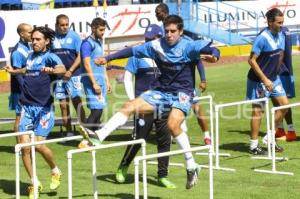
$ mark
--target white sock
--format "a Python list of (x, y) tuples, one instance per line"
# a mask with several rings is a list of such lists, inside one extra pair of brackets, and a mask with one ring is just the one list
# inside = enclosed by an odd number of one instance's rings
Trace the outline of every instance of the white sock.
[(181, 126), (180, 127), (183, 132), (187, 132), (188, 130), (186, 123), (186, 120), (184, 120), (181, 124)]
[(52, 174), (59, 174), (62, 172), (60, 170), (56, 165), (51, 171)]
[(210, 138), (210, 136), (209, 131), (205, 131), (204, 134), (204, 138)]
[(252, 150), (258, 147), (258, 139), (254, 140), (250, 140), (250, 149)]
[(288, 131), (295, 131), (293, 124), (289, 124), (287, 125), (288, 127)]
[(282, 121), (277, 127), (278, 128), (280, 128), (284, 129), (284, 126)]
[[(31, 182), (33, 186), (34, 183), (34, 178), (31, 178)], [(38, 178), (36, 176), (36, 182), (39, 182)]]
[[(183, 132), (175, 138), (177, 143), (181, 149), (187, 149), (191, 148), (190, 145), (188, 137), (186, 133), (184, 132)], [(184, 154), (185, 159), (186, 161), (186, 165), (187, 169), (193, 169), (197, 166), (194, 160), (193, 156), (191, 152), (188, 152)]]
[(120, 126), (125, 124), (128, 119), (128, 117), (122, 113), (121, 112), (117, 112), (117, 113), (113, 115), (103, 127), (99, 130), (95, 131), (97, 134), (101, 142), (108, 136), (116, 129)]

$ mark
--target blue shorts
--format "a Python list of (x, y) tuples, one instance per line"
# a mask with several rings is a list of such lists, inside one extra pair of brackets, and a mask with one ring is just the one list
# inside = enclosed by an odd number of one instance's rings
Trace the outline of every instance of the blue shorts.
[(94, 89), (88, 85), (84, 85), (84, 89), (86, 96), (87, 107), (90, 109), (104, 109), (106, 106), (106, 96), (107, 92), (106, 87), (105, 85), (100, 85), (101, 89), (101, 94), (100, 96), (95, 94)]
[(54, 126), (54, 114), (53, 110), (49, 107), (34, 106), (28, 105), (23, 105), (22, 107), (20, 123), (19, 127), (19, 131), (22, 132), (32, 130), (34, 131), (35, 136), (38, 136), (47, 137), (48, 135), (51, 131)]
[(9, 97), (9, 110), (15, 110), (16, 114), (16, 115), (20, 115), (21, 113), (22, 106), (21, 105), (19, 101), (20, 95), (19, 93), (11, 93), (11, 95)]
[(282, 85), (285, 91), (288, 98), (294, 98), (295, 96), (295, 89), (294, 80), (294, 76), (286, 75), (281, 75), (279, 76), (282, 83)]
[(145, 101), (153, 106), (161, 112), (165, 111), (167, 106), (168, 107), (175, 108), (179, 109), (185, 113), (186, 114), (188, 114), (191, 108), (191, 97), (186, 94), (182, 92), (178, 92), (178, 94), (174, 95), (170, 93), (165, 93), (158, 91), (154, 90), (150, 90), (141, 94), (140, 97), (144, 99)]
[(57, 80), (56, 84), (55, 93), (55, 98), (59, 100), (68, 99), (66, 98), (72, 97), (70, 98), (81, 97), (82, 95), (81, 76), (73, 76), (67, 81), (62, 80)]
[(259, 82), (253, 81), (249, 79), (247, 81), (247, 97), (246, 95), (247, 100), (260, 99), (258, 98), (269, 97), (273, 97), (286, 96), (285, 90), (284, 90), (281, 82), (278, 76), (277, 78), (274, 82), (273, 80), (273, 88), (272, 92), (270, 92), (267, 90), (262, 82)]

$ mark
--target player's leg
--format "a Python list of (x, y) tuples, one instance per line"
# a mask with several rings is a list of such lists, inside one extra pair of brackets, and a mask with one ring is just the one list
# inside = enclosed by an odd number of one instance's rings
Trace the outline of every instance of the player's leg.
[[(127, 171), (129, 166), (138, 152), (141, 147), (141, 145), (137, 144), (133, 145), (128, 145), (121, 161), (116, 174), (116, 181), (120, 183), (124, 183), (126, 179), (127, 175)], [(143, 139), (147, 140), (148, 137), (153, 127), (153, 123), (154, 119), (153, 120), (153, 115), (152, 113), (150, 114), (145, 114), (139, 115), (137, 119), (133, 122), (135, 122), (135, 127), (134, 129), (136, 137), (133, 139)]]
[(204, 141), (205, 145), (210, 145), (211, 143), (211, 138), (209, 132), (208, 121), (204, 110), (200, 104), (201, 103), (194, 103), (192, 107), (194, 112), (195, 113), (197, 117), (197, 121), (201, 129), (204, 134)]
[[(164, 112), (155, 122), (156, 127), (156, 131), (157, 149), (158, 153), (168, 152), (170, 151), (171, 139), (171, 135), (170, 131), (167, 126), (168, 112)], [(168, 177), (169, 157), (170, 156), (168, 156), (164, 157), (158, 158), (158, 173), (157, 171), (158, 179), (158, 184), (161, 186), (168, 188), (176, 188), (176, 185), (169, 180)]]
[[(54, 113), (51, 108), (47, 107), (35, 107), (34, 111), (36, 120), (34, 122), (36, 140), (39, 141), (45, 140), (51, 131), (54, 126)], [(45, 160), (49, 166), (51, 170), (51, 178), (50, 189), (54, 190), (58, 188), (60, 186), (60, 182), (61, 172), (58, 168), (57, 165), (54, 160), (54, 156), (52, 151), (47, 145), (43, 144), (41, 145), (37, 145), (36, 147), (36, 151), (38, 151), (42, 156)]]
[(88, 137), (93, 137), (93, 139), (98, 139), (99, 141), (98, 142), (94, 142), (95, 145), (99, 144), (116, 129), (120, 126), (124, 125), (128, 119), (129, 116), (135, 113), (138, 114), (146, 113), (150, 113), (154, 111), (153, 105), (152, 105), (145, 101), (142, 97), (138, 97), (133, 100), (125, 102), (119, 111), (111, 117), (103, 127), (99, 130), (95, 131), (95, 133), (92, 132), (85, 128), (81, 126), (82, 132), (84, 136), (88, 139), (90, 138)]

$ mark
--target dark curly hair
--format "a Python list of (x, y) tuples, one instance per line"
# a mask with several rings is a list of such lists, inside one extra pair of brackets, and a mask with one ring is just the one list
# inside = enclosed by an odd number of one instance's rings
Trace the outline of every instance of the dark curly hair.
[(32, 35), (35, 32), (39, 32), (43, 34), (45, 39), (49, 39), (50, 41), (48, 45), (46, 46), (49, 50), (52, 44), (53, 39), (54, 40), (55, 35), (55, 31), (50, 28), (42, 26), (38, 26), (40, 27), (34, 27), (33, 32), (32, 30)]

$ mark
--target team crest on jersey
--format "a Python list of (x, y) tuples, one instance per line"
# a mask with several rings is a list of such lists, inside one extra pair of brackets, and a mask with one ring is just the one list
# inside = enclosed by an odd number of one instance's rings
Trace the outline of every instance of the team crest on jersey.
[(40, 123), (40, 124), (43, 129), (47, 129), (49, 125), (49, 120), (51, 115), (52, 114), (48, 113), (46, 115), (41, 118)]
[(66, 42), (67, 44), (71, 44), (72, 42), (72, 38), (67, 38)]
[(180, 48), (175, 48), (174, 53), (175, 55), (179, 57), (183, 56), (183, 50)]
[(190, 99), (190, 97), (184, 93), (183, 92), (179, 92), (178, 94), (179, 100), (179, 102), (184, 104), (189, 103)]

